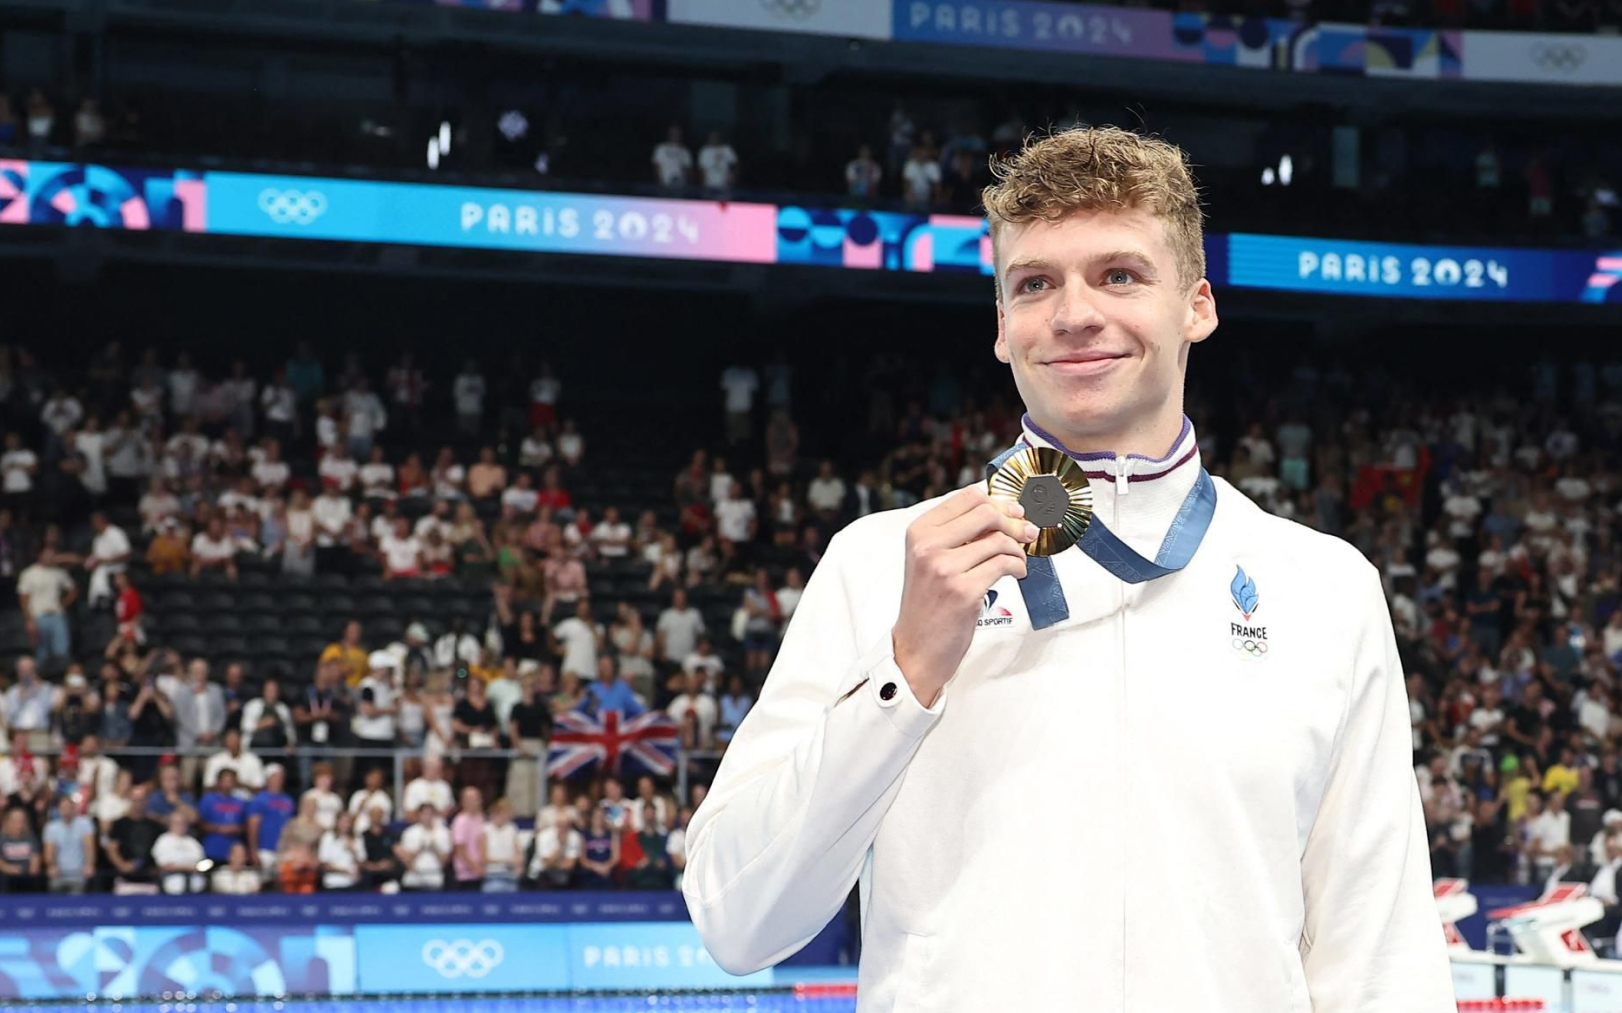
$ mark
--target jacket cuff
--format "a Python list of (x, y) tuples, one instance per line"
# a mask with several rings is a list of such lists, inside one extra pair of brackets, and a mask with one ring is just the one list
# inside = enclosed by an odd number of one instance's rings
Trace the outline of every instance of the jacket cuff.
[(944, 709), (948, 691), (944, 686), (931, 707), (925, 708), (914, 694), (907, 679), (895, 662), (892, 650), (888, 644), (882, 650), (870, 655), (863, 667), (868, 679), (866, 690), (870, 698), (899, 733), (910, 738), (920, 738), (936, 723)]

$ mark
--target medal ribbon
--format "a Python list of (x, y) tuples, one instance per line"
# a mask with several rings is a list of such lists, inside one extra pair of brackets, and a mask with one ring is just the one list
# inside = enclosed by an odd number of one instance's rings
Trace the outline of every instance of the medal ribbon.
[[(1140, 583), (1182, 570), (1193, 557), (1210, 524), (1216, 505), (1216, 487), (1202, 466), (1194, 484), (1175, 515), (1153, 561), (1144, 557), (1111, 532), (1095, 514), (1076, 546), (1106, 570), (1126, 583)], [(1051, 557), (1027, 556), (1027, 576), (1018, 581), (1033, 629), (1043, 629), (1069, 618), (1068, 606)], [(985, 468), (988, 479), (1013, 455), (1027, 449), (1023, 441), (997, 455)]]

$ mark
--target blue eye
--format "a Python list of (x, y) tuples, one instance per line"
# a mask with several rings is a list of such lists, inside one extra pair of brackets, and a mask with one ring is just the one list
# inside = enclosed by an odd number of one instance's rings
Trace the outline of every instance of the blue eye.
[(1046, 284), (1046, 280), (1039, 277), (1026, 279), (1017, 286), (1016, 291), (1032, 291), (1029, 286), (1040, 284)]
[[(1111, 284), (1127, 284), (1136, 279), (1132, 272), (1125, 269), (1118, 269), (1112, 269), (1107, 273), (1107, 278)], [(1122, 280), (1116, 281), (1119, 276)]]

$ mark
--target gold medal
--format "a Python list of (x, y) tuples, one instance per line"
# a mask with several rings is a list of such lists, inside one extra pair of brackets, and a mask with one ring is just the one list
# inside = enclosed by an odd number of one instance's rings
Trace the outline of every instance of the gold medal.
[(1093, 513), (1091, 489), (1083, 470), (1071, 457), (1059, 450), (1032, 446), (1010, 456), (987, 480), (988, 493), (995, 498), (1016, 500), (1024, 507), (1025, 519), (1039, 527), (1037, 539), (1023, 546), (1028, 556), (1051, 556), (1077, 543), (1090, 525)]

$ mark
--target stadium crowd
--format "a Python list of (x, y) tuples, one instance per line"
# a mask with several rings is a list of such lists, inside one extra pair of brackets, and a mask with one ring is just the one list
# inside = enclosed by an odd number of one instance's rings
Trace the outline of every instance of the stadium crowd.
[[(187, 359), (108, 347), (77, 375), (56, 377), (23, 347), (0, 350), (0, 575), (17, 583), (16, 611), (0, 619), (0, 648), (14, 652), (1, 679), (0, 890), (249, 890), (670, 886), (679, 881), (683, 828), (703, 793), (703, 765), (679, 799), (668, 776), (549, 775), (547, 748), (563, 714), (666, 712), (688, 756), (711, 761), (746, 713), (827, 538), (855, 517), (924, 500), (969, 483), (1020, 426), (1009, 398), (904, 358), (874, 358), (862, 382), (839, 385), (857, 420), (846, 436), (870, 453), (813, 458), (801, 444), (794, 363), (734, 363), (718, 376), (714, 440), (696, 449), (671, 433), (672, 455), (691, 455), (627, 521), (591, 477), (611, 471), (611, 451), (570, 413), (565, 381), (547, 365), (508, 364), (494, 381), (474, 362), (431, 374), (404, 355), (373, 375), (352, 355), (334, 372), (306, 346), (264, 375), (238, 364), (209, 376)], [(1269, 510), (1349, 540), (1382, 568), (1408, 678), (1416, 771), (1437, 872), (1488, 882), (1590, 881), (1615, 912), (1615, 869), (1622, 867), (1621, 554), (1614, 531), (1622, 430), (1622, 364), (1538, 364), (1523, 386), (1455, 398), (1379, 369), (1304, 366), (1265, 383), (1240, 362), (1219, 386), (1190, 388), (1204, 461)], [(451, 586), (480, 596), (475, 610), (367, 619), (333, 610), (309, 653), (267, 657), (172, 635), (164, 611), (186, 607), (175, 591), (248, 585), (340, 595), (344, 587)]]
[[(910, 213), (978, 213), (979, 192), (990, 180), (990, 157), (1018, 148), (1032, 132), (1121, 119), (1123, 106), (1102, 95), (1081, 103), (1075, 96), (982, 88), (959, 96), (885, 98), (872, 88), (818, 90), (819, 120), (802, 126), (806, 142), (794, 154), (749, 147), (747, 123), (736, 124), (736, 140), (711, 127), (694, 136), (682, 124), (698, 119), (677, 108), (669, 125), (637, 124), (650, 133), (633, 140), (628, 129), (607, 136), (590, 123), (548, 122), (541, 111), (514, 106), (447, 111), (400, 106), (365, 112), (333, 108), (326, 128), (314, 134), (232, 115), (202, 116), (207, 100), (115, 90), (100, 98), (29, 88), (12, 96), (0, 91), (0, 152), (27, 158), (67, 158), (173, 166), (200, 157), (254, 160), (263, 167), (367, 165), (386, 173), (412, 172), (423, 179), (728, 200), (840, 204)], [(1220, 188), (1225, 200), (1212, 210), (1214, 231), (1332, 230), (1351, 239), (1591, 243), (1616, 234), (1622, 164), (1604, 132), (1571, 131), (1557, 145), (1525, 136), (1511, 123), (1466, 120), (1386, 125), (1403, 154), (1372, 163), (1337, 146), (1335, 127), (1319, 109), (1275, 116), (1264, 126), (1237, 112), (1224, 150), (1205, 150), (1210, 140), (1187, 140), (1205, 185)], [(1164, 106), (1144, 125), (1176, 139), (1210, 120), (1210, 111)], [(444, 129), (455, 142), (425, 170), (419, 141)], [(355, 147), (355, 117), (364, 125), (388, 123), (387, 142)], [(323, 116), (301, 100), (298, 116)]]

